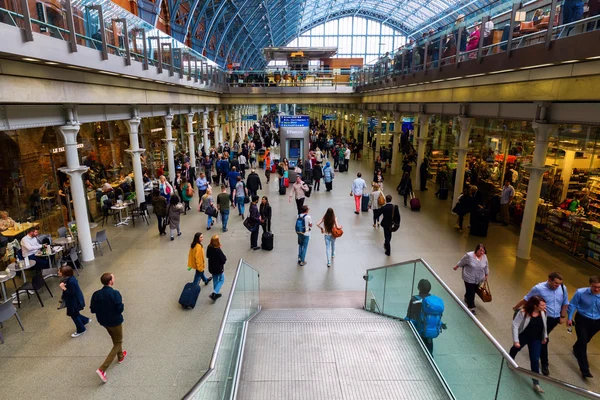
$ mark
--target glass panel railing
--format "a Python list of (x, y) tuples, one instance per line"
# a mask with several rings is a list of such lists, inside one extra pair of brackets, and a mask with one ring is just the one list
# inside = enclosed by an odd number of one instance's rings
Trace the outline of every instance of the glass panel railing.
[[(430, 350), (431, 360), (448, 389), (456, 399), (476, 400), (497, 399), (532, 399), (540, 397), (532, 389), (532, 377), (537, 378), (546, 392), (544, 399), (566, 399), (586, 397), (600, 399), (600, 395), (563, 382), (557, 381), (519, 368), (506, 352), (431, 268), (422, 260), (414, 260), (395, 265), (368, 270), (365, 276), (366, 281), (365, 308), (370, 311), (409, 321), (419, 319), (408, 308), (414, 296), (419, 295), (419, 287), (426, 287), (421, 282), (426, 280), (431, 287), (429, 294), (439, 297), (444, 302), (443, 328), (437, 337), (431, 339), (419, 338), (425, 348)], [(417, 332), (419, 323), (412, 324)]]
[(184, 398), (189, 400), (227, 399), (231, 397), (235, 388), (236, 377), (241, 355), (245, 322), (260, 310), (259, 301), (259, 273), (243, 260), (240, 260), (232, 286), (210, 364), (209, 369), (191, 391)]

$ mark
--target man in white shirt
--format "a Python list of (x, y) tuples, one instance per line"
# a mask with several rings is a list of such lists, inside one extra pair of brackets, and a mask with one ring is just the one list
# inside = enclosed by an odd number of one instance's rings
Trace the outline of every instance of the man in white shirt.
[(349, 147), (350, 146), (348, 146), (345, 151), (344, 156), (345, 164), (346, 168), (346, 172), (348, 170), (349, 162), (351, 155), (351, 151)]
[(38, 234), (39, 236), (39, 231), (37, 227), (32, 227), (28, 232), (21, 240), (21, 248), (22, 254), (24, 258), (26, 257), (32, 260), (36, 261), (35, 269), (40, 270), (49, 268), (49, 262), (47, 257), (38, 257), (35, 255), (43, 246), (37, 239)]
[(301, 178), (300, 176), (296, 176), (296, 182), (292, 186), (292, 190), (289, 196), (289, 203), (294, 196), (296, 202), (298, 213), (300, 214), (304, 204), (306, 193), (309, 189), (305, 182)]
[(494, 26), (494, 22), (490, 19), (484, 25), (483, 33), (484, 39), (484, 46), (488, 46), (493, 43), (492, 42), (493, 36), (492, 38), (491, 31), (493, 30)]
[(355, 204), (356, 209), (355, 214), (359, 214), (360, 213), (362, 197), (363, 195), (363, 191), (367, 189), (366, 182), (360, 177), (362, 176), (361, 172), (357, 172), (357, 178), (353, 181), (352, 186), (351, 192), (350, 194), (354, 196)]
[(241, 153), (238, 157), (238, 162), (240, 170), (240, 174), (243, 180), (244, 178), (245, 180), (245, 172), (247, 160), (245, 156), (242, 154)]
[(509, 180), (507, 178), (504, 185), (501, 196), (501, 213), (503, 220), (503, 226), (507, 226), (510, 220), (509, 213), (509, 208), (515, 194), (514, 188), (511, 185)]

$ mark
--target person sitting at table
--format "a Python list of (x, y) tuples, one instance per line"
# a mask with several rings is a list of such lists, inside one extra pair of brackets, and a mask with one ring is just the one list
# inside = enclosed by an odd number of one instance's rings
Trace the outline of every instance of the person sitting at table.
[(3, 231), (13, 227), (15, 225), (15, 221), (10, 217), (9, 216), (7, 211), (0, 211), (0, 231)]
[(40, 271), (49, 268), (49, 258), (44, 256), (40, 257), (36, 256), (36, 253), (42, 249), (43, 245), (39, 242), (37, 238), (39, 234), (39, 227), (33, 227), (28, 230), (26, 235), (21, 239), (21, 249), (23, 257), (27, 257), (31, 260), (37, 261), (34, 269)]
[(101, 188), (103, 192), (113, 191), (111, 190), (113, 190), (112, 186), (108, 183), (106, 179), (103, 179), (101, 180), (102, 186)]

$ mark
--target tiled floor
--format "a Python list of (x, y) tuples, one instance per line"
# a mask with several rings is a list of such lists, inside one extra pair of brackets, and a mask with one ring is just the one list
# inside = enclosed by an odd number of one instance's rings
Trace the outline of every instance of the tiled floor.
[[(124, 347), (130, 354), (123, 365), (113, 365), (108, 371), (109, 382), (103, 386), (94, 372), (111, 348), (110, 340), (105, 330), (95, 322), (86, 334), (76, 339), (69, 338), (75, 327), (63, 311), (57, 311), (58, 281), (49, 280), (55, 299), (43, 292), (46, 307), (41, 308), (35, 298), (24, 304), (20, 312), (26, 331), (21, 332), (15, 320), (6, 322), (2, 331), (6, 341), (0, 348), (1, 397), (11, 398), (112, 399), (179, 399), (199, 378), (208, 366), (237, 261), (242, 257), (259, 270), (262, 290), (269, 308), (289, 307), (291, 303), (308, 307), (349, 307), (348, 303), (357, 304), (365, 285), (362, 276), (367, 268), (423, 257), (461, 298), (464, 289), (459, 273), (451, 270), (457, 260), (481, 240), (455, 231), (449, 202), (435, 199), (432, 190), (419, 194), (423, 205), (422, 212), (412, 213), (402, 207), (402, 226), (393, 239), (391, 257), (386, 257), (382, 250), (383, 232), (372, 227), (370, 214), (355, 215), (349, 192), (352, 179), (360, 169), (370, 178), (371, 166), (352, 162), (349, 173), (337, 174), (333, 192), (316, 191), (307, 202), (315, 224), (329, 206), (333, 206), (345, 233), (337, 242), (336, 257), (331, 268), (326, 267), (324, 240), (318, 230), (314, 231), (309, 246), (306, 266), (298, 267), (296, 239), (294, 232), (295, 204), (277, 193), (277, 184), (275, 180), (259, 194), (268, 196), (273, 207), (273, 231), (275, 235), (275, 248), (272, 252), (250, 250), (249, 234), (242, 225), (242, 218), (232, 213), (228, 233), (222, 234), (218, 228), (207, 233), (220, 233), (228, 259), (223, 298), (213, 305), (209, 297), (211, 287), (203, 288), (196, 310), (182, 310), (177, 302), (182, 286), (193, 278), (186, 268), (188, 250), (194, 231), (206, 232), (206, 215), (194, 212), (182, 217), (182, 236), (171, 242), (168, 237), (158, 237), (155, 217), (149, 226), (106, 228), (114, 251), (107, 250), (83, 270), (79, 280), (87, 302), (100, 285), (99, 276), (109, 270), (117, 275), (115, 287), (121, 291), (125, 304)], [(565, 274), (568, 291), (587, 285), (587, 276), (598, 273), (597, 269), (582, 263), (536, 240), (530, 262), (515, 259), (518, 230), (494, 225), (484, 241), (488, 248), (491, 267), (490, 282), (494, 297), (493, 303), (479, 306), (478, 317), (504, 346), (510, 346), (511, 307), (533, 284), (544, 280), (549, 271), (557, 270)], [(551, 370), (554, 377), (583, 385), (570, 349), (575, 337), (559, 326), (552, 334), (551, 353)], [(598, 358), (600, 347), (599, 339), (594, 339), (589, 350), (593, 373), (600, 374)], [(385, 192), (393, 193), (399, 177), (386, 176)], [(528, 366), (527, 357), (524, 350), (517, 358), (518, 363)], [(600, 392), (600, 385), (591, 379), (590, 388)]]

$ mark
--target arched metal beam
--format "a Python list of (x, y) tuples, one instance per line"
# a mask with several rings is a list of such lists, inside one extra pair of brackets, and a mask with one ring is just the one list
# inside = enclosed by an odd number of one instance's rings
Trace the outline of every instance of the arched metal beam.
[(236, 11), (234, 15), (231, 19), (226, 26), (224, 30), (221, 34), (221, 37), (216, 47), (217, 55), (229, 30), (240, 13), (240, 10), (244, 8), (251, 0), (245, 0), (241, 7), (237, 7), (234, 2), (233, 5), (236, 9)]
[[(243, 27), (238, 30), (233, 39), (230, 43), (228, 47), (228, 50), (225, 57), (225, 62), (227, 62), (227, 60), (232, 49), (240, 33), (244, 30), (249, 33), (248, 29), (247, 28), (245, 24)], [(254, 15), (258, 10), (258, 8), (256, 8), (249, 18), (249, 20), (253, 20)]]
[(206, 35), (205, 33), (204, 41), (202, 47), (202, 52), (204, 52), (206, 48), (212, 29), (212, 28), (217, 20), (218, 21), (220, 18), (221, 13), (229, 1), (230, 0), (223, 0), (219, 5), (219, 6), (210, 22), (210, 24), (206, 30)]

